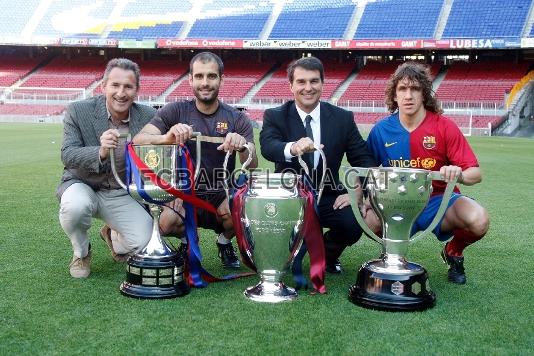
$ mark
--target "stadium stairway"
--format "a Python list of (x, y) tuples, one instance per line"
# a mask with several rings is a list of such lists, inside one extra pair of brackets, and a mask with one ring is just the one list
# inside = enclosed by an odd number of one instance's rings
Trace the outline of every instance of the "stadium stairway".
[(271, 33), (274, 26), (277, 21), (279, 16), (282, 11), (284, 6), (284, 2), (278, 1), (280, 2), (276, 2), (270, 15), (265, 24), (265, 25), (260, 34), (259, 37), (260, 40), (265, 40), (269, 38), (270, 33)]
[(330, 100), (334, 103), (337, 103), (338, 99), (342, 97), (343, 94), (346, 90), (352, 81), (356, 79), (359, 73), (360, 72), (356, 71), (352, 73), (339, 85), (339, 86), (333, 93)]
[(534, 22), (534, 2), (532, 2), (522, 31), (522, 36), (520, 37), (524, 38), (529, 37), (530, 34), (532, 30)]
[(188, 74), (186, 73), (180, 77), (165, 90), (156, 100), (156, 101), (160, 101), (165, 102), (168, 95), (170, 95), (183, 81), (188, 80)]
[(252, 99), (256, 94), (263, 86), (266, 82), (270, 80), (273, 75), (280, 67), (279, 65), (275, 65), (268, 71), (266, 75), (262, 78), (248, 91), (244, 97), (240, 100), (239, 105), (251, 105), (252, 103)]
[(343, 37), (345, 40), (349, 40), (353, 38), (354, 38), (355, 33), (363, 15), (367, 2), (358, 2), (355, 7), (354, 11), (350, 19), (349, 20), (349, 24), (346, 29)]
[(49, 56), (38, 64), (21, 78), (16, 82), (11, 85), (11, 88), (16, 89), (17, 89), (21, 86), (28, 80), (32, 77), (32, 75), (51, 62), (55, 57), (56, 56)]
[(451, 11), (454, 0), (445, 0), (442, 7), (441, 11), (438, 17), (438, 23), (437, 23), (433, 38), (437, 39), (441, 39)]
[(432, 90), (436, 93), (441, 83), (444, 79), (447, 73), (449, 67), (443, 66), (443, 70), (437, 74), (432, 83)]

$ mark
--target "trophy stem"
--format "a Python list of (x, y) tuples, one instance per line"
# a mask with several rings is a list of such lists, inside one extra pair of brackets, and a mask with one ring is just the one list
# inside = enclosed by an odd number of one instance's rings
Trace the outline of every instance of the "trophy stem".
[(261, 281), (255, 286), (247, 288), (244, 293), (245, 296), (253, 301), (269, 303), (276, 303), (293, 300), (297, 298), (297, 294), (294, 289), (287, 286), (281, 281), (283, 274), (277, 273), (273, 274), (269, 273), (260, 273)]

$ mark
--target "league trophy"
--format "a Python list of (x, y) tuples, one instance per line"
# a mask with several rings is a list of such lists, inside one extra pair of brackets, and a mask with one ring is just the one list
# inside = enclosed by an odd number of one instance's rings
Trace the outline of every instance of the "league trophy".
[[(243, 294), (252, 301), (259, 302), (276, 303), (293, 300), (298, 297), (295, 289), (286, 286), (282, 280), (287, 271), (293, 259), (297, 254), (302, 244), (304, 238), (301, 230), (303, 226), (305, 207), (305, 199), (299, 193), (298, 186), (301, 176), (290, 173), (271, 173), (264, 174), (252, 173), (248, 182), (248, 190), (244, 196), (243, 202), (239, 216), (248, 247), (246, 251), (242, 251), (254, 264), (260, 277), (260, 281), (257, 285), (247, 288)], [(316, 146), (323, 158), (323, 181), (326, 170), (326, 160), (323, 152)], [(302, 167), (307, 171), (307, 166), (299, 155), (299, 161)], [(245, 169), (246, 161), (241, 169)], [(322, 180), (320, 188), (322, 193)]]
[[(371, 168), (343, 167), (346, 186), (349, 192), (353, 211), (358, 222), (369, 237), (381, 244), (382, 248), (381, 258), (364, 263), (359, 270), (356, 283), (349, 289), (349, 298), (353, 303), (368, 308), (393, 311), (403, 311), (422, 310), (434, 306), (436, 297), (429, 284), (427, 271), (420, 265), (406, 260), (408, 246), (433, 230), (437, 225), (445, 212), (456, 181), (448, 182), (441, 204), (436, 215), (428, 228), (411, 236), (412, 228), (417, 218), (426, 206), (432, 191), (432, 180), (443, 180), (438, 172), (419, 169), (397, 168)], [(358, 206), (355, 190), (360, 185), (360, 178), (366, 179), (369, 202), (382, 223), (382, 237), (377, 237), (365, 223)]]
[[(139, 171), (139, 176), (144, 192), (141, 192), (135, 181), (134, 172), (131, 172), (132, 178), (128, 187), (118, 175), (116, 167), (114, 150), (110, 150), (111, 167), (116, 180), (124, 189), (129, 191), (130, 195), (141, 204), (148, 204), (153, 218), (152, 234), (148, 243), (141, 251), (129, 257), (127, 264), (127, 277), (120, 287), (120, 291), (123, 295), (143, 299), (156, 299), (180, 297), (188, 294), (190, 290), (187, 282), (184, 278), (184, 261), (181, 255), (169, 246), (161, 237), (159, 230), (159, 219), (163, 205), (177, 198), (156, 185)], [(177, 145), (133, 145), (134, 152), (142, 160), (146, 166), (163, 179), (173, 188), (180, 189), (181, 184), (178, 169), (178, 157), (181, 153), (181, 148)], [(196, 175), (199, 171), (200, 157), (200, 139), (197, 139)], [(199, 136), (199, 133), (194, 133), (194, 136)], [(148, 196), (149, 202), (143, 196)]]

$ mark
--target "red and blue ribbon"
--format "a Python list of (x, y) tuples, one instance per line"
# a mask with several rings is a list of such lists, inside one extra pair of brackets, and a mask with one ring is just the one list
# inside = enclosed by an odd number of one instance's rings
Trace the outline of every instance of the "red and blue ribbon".
[(206, 287), (209, 282), (215, 282), (233, 279), (251, 275), (254, 273), (229, 274), (220, 278), (214, 276), (205, 270), (201, 265), (202, 257), (199, 244), (196, 216), (196, 209), (201, 208), (216, 215), (217, 211), (212, 204), (195, 196), (194, 185), (194, 165), (189, 151), (185, 145), (181, 145), (182, 153), (177, 158), (181, 172), (185, 172), (185, 177), (181, 177), (185, 183), (180, 190), (173, 187), (149, 168), (137, 155), (131, 142), (126, 145), (126, 153), (125, 157), (128, 192), (131, 181), (131, 173), (133, 173), (138, 194), (149, 203), (154, 204), (163, 205), (161, 203), (154, 200), (144, 191), (144, 184), (140, 172), (156, 185), (170, 194), (182, 200), (185, 212), (185, 216), (183, 220), (185, 227), (185, 236), (188, 242), (188, 260), (185, 273), (189, 285), (197, 288)]

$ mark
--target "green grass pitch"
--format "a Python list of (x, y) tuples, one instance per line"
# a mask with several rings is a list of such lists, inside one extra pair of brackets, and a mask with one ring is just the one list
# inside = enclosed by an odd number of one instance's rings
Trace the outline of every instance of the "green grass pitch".
[[(464, 193), (474, 197), (489, 210), (491, 224), (488, 236), (465, 251), (468, 283), (461, 287), (447, 282), (446, 269), (438, 256), (442, 246), (435, 238), (428, 237), (410, 247), (409, 260), (422, 264), (429, 271), (431, 284), (438, 297), (436, 307), (423, 312), (397, 313), (368, 310), (354, 305), (347, 300), (348, 287), (355, 282), (356, 271), (362, 263), (379, 256), (379, 245), (364, 237), (342, 255), (343, 275), (327, 275), (327, 295), (314, 295), (302, 290), (296, 302), (274, 305), (254, 303), (243, 297), (243, 290), (259, 281), (256, 276), (210, 285), (204, 289), (195, 289), (186, 297), (168, 300), (135, 300), (121, 295), (117, 288), (125, 277), (124, 266), (114, 262), (98, 235), (100, 221), (94, 221), (91, 231), (93, 254), (92, 275), (84, 281), (70, 278), (68, 267), (72, 254), (70, 244), (58, 223), (58, 203), (54, 195), (61, 173), (60, 151), (62, 130), (60, 125), (26, 124), (0, 124), (0, 355), (37, 354), (274, 354), (319, 355), (392, 354), (531, 354), (534, 347), (534, 259), (533, 216), (534, 208), (534, 141), (526, 139), (474, 137), (469, 139), (480, 160), (484, 178), (480, 185), (462, 188)], [(217, 257), (213, 233), (200, 231), (205, 268), (217, 275), (225, 274)]]

